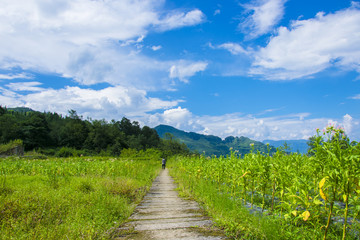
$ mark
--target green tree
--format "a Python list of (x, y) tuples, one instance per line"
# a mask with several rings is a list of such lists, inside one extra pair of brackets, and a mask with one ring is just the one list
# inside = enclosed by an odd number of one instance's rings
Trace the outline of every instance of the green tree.
[(26, 150), (30, 150), (36, 148), (40, 148), (48, 147), (50, 144), (49, 128), (46, 120), (44, 114), (42, 114), (38, 112), (34, 112), (30, 115), (29, 119), (24, 122), (22, 129), (24, 136), (23, 135), (24, 145)]
[(6, 109), (4, 108), (0, 105), (0, 116), (4, 115), (6, 113)]
[(84, 146), (85, 140), (87, 139), (88, 135), (88, 129), (86, 123), (78, 116), (74, 110), (69, 110), (70, 116), (65, 119), (65, 124), (60, 130), (60, 145), (73, 148), (80, 149)]
[(187, 144), (181, 143), (180, 142), (180, 141), (174, 138), (174, 136), (170, 133), (165, 133), (165, 140), (164, 138), (161, 142), (161, 150), (163, 151), (164, 157), (168, 157), (172, 155), (177, 155), (177, 154), (181, 155), (185, 155), (190, 153), (190, 151), (186, 145)]
[(93, 120), (90, 129), (87, 140), (86, 141), (86, 147), (95, 151), (100, 152), (101, 150), (105, 150), (110, 146), (114, 144), (115, 140), (112, 129), (111, 125), (109, 124), (104, 120)]
[(144, 126), (141, 131), (140, 138), (140, 142), (142, 146), (144, 149), (158, 147), (160, 143), (160, 138), (157, 133), (156, 130), (151, 128), (147, 126)]
[(0, 116), (0, 143), (4, 143), (3, 144), (15, 139), (20, 138), (21, 138), (21, 129), (19, 124), (15, 116), (13, 115), (8, 114), (4, 114)]

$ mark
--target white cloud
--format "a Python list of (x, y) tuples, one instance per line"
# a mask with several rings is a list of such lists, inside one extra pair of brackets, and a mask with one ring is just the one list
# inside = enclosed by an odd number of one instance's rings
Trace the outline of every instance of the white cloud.
[(153, 51), (157, 51), (161, 49), (163, 47), (160, 45), (156, 46), (152, 46), (151, 48)]
[(215, 47), (213, 47), (210, 43), (210, 47), (215, 48), (228, 50), (231, 54), (235, 55), (244, 54), (246, 55), (249, 54), (250, 51), (245, 50), (241, 45), (236, 43), (235, 43), (230, 42), (226, 43), (219, 45)]
[(184, 82), (188, 82), (188, 78), (195, 75), (197, 72), (204, 71), (206, 68), (208, 64), (205, 62), (194, 62), (184, 61), (180, 61), (173, 65), (172, 65), (169, 71), (169, 77), (172, 78), (177, 78)]
[(350, 134), (352, 133), (353, 123), (352, 125), (353, 119), (349, 114), (346, 114), (343, 118), (343, 125), (346, 133)]
[(122, 41), (121, 46), (128, 46), (132, 44), (134, 44), (137, 48), (141, 48), (142, 45), (139, 44), (142, 43), (145, 37), (146, 36), (142, 35), (140, 36), (136, 39), (132, 39), (124, 41)]
[(244, 12), (251, 14), (244, 21), (239, 24), (239, 28), (245, 33), (247, 33), (249, 38), (254, 38), (264, 34), (268, 33), (273, 30), (274, 26), (280, 21), (283, 16), (284, 12), (284, 5), (287, 0), (255, 0), (248, 4), (241, 4), (247, 10)]
[(21, 73), (17, 74), (0, 74), (0, 79), (6, 80), (21, 79), (32, 79), (33, 77), (25, 73)]
[(184, 109), (180, 107), (178, 107), (178, 108), (166, 110), (162, 115), (163, 119), (167, 125), (168, 124), (173, 125), (178, 128), (185, 124), (186, 125), (188, 124), (191, 119), (192, 115), (187, 109)]
[(159, 11), (164, 1), (147, 0), (141, 1), (129, 0), (115, 1), (117, 0), (102, 1), (80, 0), (44, 1), (46, 0), (28, 0), (25, 2), (21, 0), (3, 0), (1, 3), (1, 10), (0, 14), (1, 20), (7, 27), (1, 32), (14, 33), (24, 32), (29, 33), (46, 33), (53, 36), (62, 37), (66, 41), (78, 44), (95, 44), (97, 41), (110, 38), (112, 39), (127, 40), (141, 35), (141, 33), (146, 33), (147, 29), (151, 24), (162, 23), (159, 19)]
[(79, 83), (87, 85), (95, 84), (101, 82), (106, 82), (115, 85), (129, 86), (144, 89), (153, 89), (166, 88), (168, 83), (167, 79), (168, 77), (168, 70), (172, 64), (171, 62), (158, 61), (145, 56), (140, 53), (123, 48), (117, 48), (116, 43), (110, 42), (100, 47), (88, 46), (79, 48), (69, 55), (67, 70), (68, 75), (72, 76)]
[(4, 88), (0, 86), (0, 100), (1, 106), (12, 106), (16, 107), (21, 106), (23, 105), (22, 101), (18, 100), (17, 97), (18, 95), (14, 92), (5, 88)]
[(156, 28), (162, 31), (188, 26), (190, 26), (198, 24), (204, 21), (205, 20), (205, 16), (200, 10), (196, 9), (185, 13), (186, 12), (180, 12), (174, 11), (167, 15), (163, 18), (159, 20), (155, 27)]
[(272, 37), (267, 46), (263, 48), (255, 55), (255, 59), (250, 73), (255, 75), (260, 74), (266, 79), (275, 80), (288, 80), (310, 76), (332, 66), (339, 67), (346, 70), (354, 70), (360, 72), (360, 10), (355, 7), (351, 7), (331, 14), (318, 13), (315, 18), (304, 20), (293, 21), (290, 28), (280, 27), (276, 36)]
[[(43, 73), (56, 73), (68, 77), (73, 77), (82, 84), (92, 84), (103, 82), (126, 85), (134, 81), (135, 86), (147, 85), (154, 87), (162, 86), (172, 62), (162, 62), (146, 57), (140, 52), (142, 42), (150, 30), (157, 29), (166, 30), (198, 24), (204, 20), (204, 15), (200, 10), (196, 9), (185, 12), (178, 10), (168, 12), (164, 10), (164, 0), (146, 0), (142, 1), (132, 0), (112, 0), (104, 1), (82, 0), (56, 0), (52, 1), (38, 0), (2, 0), (0, 6), (0, 69), (10, 69), (16, 67)], [(163, 82), (159, 83), (158, 79)]]
[[(26, 86), (16, 85), (10, 85), (11, 90), (0, 88), (1, 93), (0, 97), (2, 104), (10, 107), (21, 106), (29, 107), (35, 110), (44, 111), (57, 112), (65, 115), (69, 109), (76, 109), (79, 114), (99, 119), (117, 119), (121, 116), (125, 115), (134, 118), (144, 116), (149, 112), (154, 111), (168, 109), (178, 105), (179, 101), (165, 101), (158, 98), (154, 98), (148, 97), (146, 91), (140, 90), (133, 88), (127, 88), (119, 86), (106, 88), (99, 90), (75, 87), (66, 87), (62, 89), (44, 89), (37, 91), (36, 87), (31, 87), (39, 85), (38, 83), (30, 83)], [(14, 90), (21, 91), (35, 91), (34, 93), (26, 94), (15, 93)]]
[(161, 113), (157, 113), (149, 115), (142, 117), (139, 121), (149, 126), (154, 127), (160, 124), (164, 124), (173, 126), (179, 129), (181, 129), (187, 131), (198, 131), (202, 129), (201, 125), (197, 124), (196, 120), (198, 117), (192, 114), (187, 108), (183, 108), (179, 106), (180, 107), (168, 109)]
[(39, 82), (18, 82), (16, 83), (10, 83), (6, 85), (10, 90), (15, 91), (27, 91), (38, 92), (46, 89), (39, 87), (37, 87), (43, 84)]
[(215, 16), (220, 14), (221, 12), (221, 10), (219, 9), (217, 9), (215, 10), (213, 15)]

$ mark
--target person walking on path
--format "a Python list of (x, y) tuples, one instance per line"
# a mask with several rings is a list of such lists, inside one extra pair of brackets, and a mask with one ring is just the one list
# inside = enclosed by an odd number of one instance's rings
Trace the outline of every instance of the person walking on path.
[(165, 169), (166, 163), (166, 159), (164, 158), (162, 158), (162, 169)]

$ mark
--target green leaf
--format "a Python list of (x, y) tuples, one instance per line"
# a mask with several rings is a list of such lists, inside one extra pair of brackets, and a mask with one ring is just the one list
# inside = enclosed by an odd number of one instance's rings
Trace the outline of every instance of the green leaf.
[(314, 199), (313, 203), (316, 205), (323, 205), (323, 202), (317, 199)]

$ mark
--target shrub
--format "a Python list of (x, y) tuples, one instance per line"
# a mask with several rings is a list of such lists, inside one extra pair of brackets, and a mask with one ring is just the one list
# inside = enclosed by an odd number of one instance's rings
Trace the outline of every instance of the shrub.
[(79, 156), (79, 155), (76, 149), (66, 147), (62, 147), (56, 154), (57, 157), (75, 157)]

